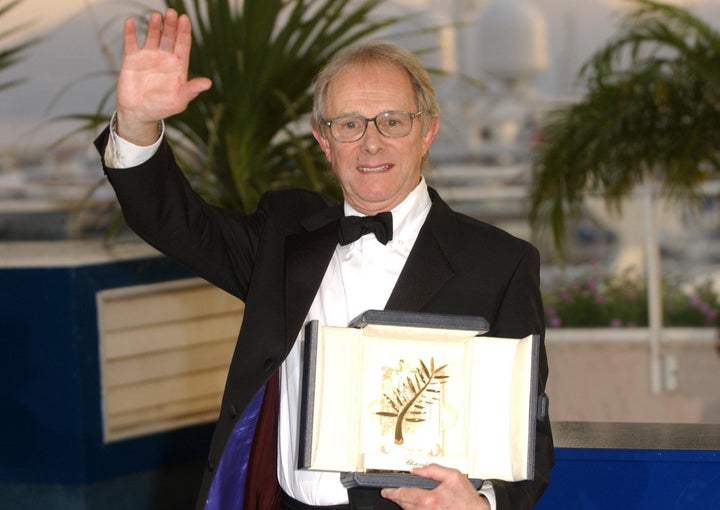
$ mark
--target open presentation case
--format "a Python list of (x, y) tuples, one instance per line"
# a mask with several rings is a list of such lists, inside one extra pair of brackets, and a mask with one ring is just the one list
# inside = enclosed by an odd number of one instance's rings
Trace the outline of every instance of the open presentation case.
[(515, 481), (533, 478), (535, 426), (538, 410), (537, 391), (539, 340), (537, 334), (518, 339), (482, 336), (490, 329), (485, 318), (477, 317), (370, 310), (358, 317), (347, 328), (322, 326), (316, 321), (309, 323), (305, 332), (301, 403), (299, 468), (339, 472), (346, 487), (368, 486), (376, 487), (418, 486), (432, 488), (436, 482), (410, 474), (412, 467), (434, 463), (456, 468), (467, 475), (477, 486), (491, 478)]

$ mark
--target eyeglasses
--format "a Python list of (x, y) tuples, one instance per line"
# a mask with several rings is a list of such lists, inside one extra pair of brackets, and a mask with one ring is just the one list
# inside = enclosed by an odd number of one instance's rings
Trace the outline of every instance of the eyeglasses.
[(395, 111), (387, 111), (379, 114), (372, 118), (366, 118), (360, 115), (343, 115), (329, 120), (325, 120), (324, 124), (328, 126), (333, 137), (337, 142), (344, 143), (353, 142), (362, 138), (366, 131), (369, 122), (374, 122), (377, 129), (384, 136), (390, 138), (401, 138), (407, 136), (410, 132), (412, 128), (414, 119), (423, 113), (422, 111), (414, 113)]

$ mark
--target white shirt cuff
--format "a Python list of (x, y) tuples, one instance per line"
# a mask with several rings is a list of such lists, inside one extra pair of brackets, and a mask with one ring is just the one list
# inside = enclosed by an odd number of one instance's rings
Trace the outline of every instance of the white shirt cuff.
[(496, 499), (493, 485), (490, 481), (484, 480), (482, 485), (478, 492), (482, 495), (486, 497), (489, 503), (492, 510), (496, 510), (497, 508)]
[(104, 156), (106, 166), (112, 168), (130, 168), (141, 164), (147, 161), (154, 155), (161, 143), (164, 133), (165, 126), (163, 120), (158, 123), (159, 136), (156, 142), (149, 146), (138, 146), (120, 137), (116, 131), (117, 120), (115, 112), (111, 118), (110, 129), (110, 133)]

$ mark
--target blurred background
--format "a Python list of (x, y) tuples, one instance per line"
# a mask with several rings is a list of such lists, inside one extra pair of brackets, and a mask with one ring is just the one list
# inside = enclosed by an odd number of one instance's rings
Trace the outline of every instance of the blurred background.
[[(704, 350), (712, 348), (719, 307), (716, 294), (720, 253), (718, 187), (714, 178), (703, 184), (699, 206), (689, 207), (658, 195), (653, 197), (651, 224), (641, 193), (624, 198), (620, 213), (606, 209), (601, 195), (586, 194), (580, 214), (570, 217), (564, 255), (559, 257), (548, 226), (528, 222), (533, 152), (543, 138), (543, 118), (556, 107), (583, 100), (587, 84), (577, 78), (581, 66), (617, 33), (632, 4), (620, 1), (570, 0), (396, 0), (379, 3), (376, 16), (412, 16), (376, 35), (393, 39), (421, 53), (425, 65), (443, 72), (434, 74), (442, 111), (442, 129), (432, 151), (427, 178), (455, 208), (537, 243), (543, 255), (543, 283), (549, 326), (559, 329), (549, 339), (561, 339), (570, 326), (640, 327), (645, 333), (635, 344), (642, 359), (650, 352), (651, 390), (643, 386), (641, 393), (678, 392), (678, 364), (695, 362), (678, 360), (647, 340), (648, 305), (648, 249), (657, 253), (662, 282), (680, 289), (694, 319), (664, 326), (702, 327)], [(131, 14), (141, 20), (150, 9), (164, 9), (162, 1), (22, 0), (0, 16), (0, 33), (17, 28), (0, 39), (3, 48), (37, 37), (2, 74), (2, 82), (18, 80), (16, 85), (0, 91), (0, 242), (5, 243), (8, 265), (21, 243), (104, 239), (117, 216), (112, 193), (103, 179), (92, 141), (103, 125), (87, 129), (85, 118), (108, 116), (113, 108), (112, 88), (121, 56), (122, 19)], [(693, 393), (689, 409), (650, 405), (646, 419), (720, 421), (719, 402), (706, 402)], [(695, 0), (672, 2), (717, 29), (720, 25), (720, 2)], [(562, 395), (559, 413), (563, 419), (599, 418), (576, 397), (568, 394), (570, 385), (552, 389)], [(571, 367), (604, 366), (606, 362), (563, 359), (568, 353), (557, 345), (558, 387)], [(634, 379), (645, 362), (635, 360), (616, 370)], [(606, 420), (630, 419), (627, 402), (618, 411), (607, 411)], [(637, 319), (613, 315), (613, 308), (639, 314)], [(716, 357), (700, 356), (716, 372)], [(115, 236), (115, 243), (134, 238), (127, 232)], [(440, 31), (422, 30), (440, 26)]]
[[(142, 20), (150, 9), (165, 9), (162, 0), (0, 0), (0, 51), (33, 40), (9, 66), (0, 68), (0, 96), (0, 393), (9, 416), (0, 432), (7, 461), (0, 465), (1, 480), (20, 480), (20, 484), (0, 485), (0, 490), (26, 497), (26, 480), (79, 482), (202, 458), (217, 411), (227, 366), (242, 313), (242, 304), (198, 281), (164, 259), (118, 225), (118, 212), (92, 143), (114, 106), (112, 90), (122, 51), (122, 23), (127, 15)], [(390, 0), (378, 3), (376, 16), (413, 16), (375, 34), (414, 49), (434, 74), (443, 123), (425, 177), (454, 208), (536, 243), (542, 254), (542, 289), (546, 309), (551, 419), (560, 422), (720, 424), (720, 353), (717, 330), (720, 318), (720, 183), (713, 165), (695, 188), (697, 195), (691, 203), (663, 194), (661, 183), (641, 181), (619, 199), (620, 208), (607, 208), (604, 193), (590, 188), (567, 216), (563, 251), (559, 250), (549, 221), (530, 222), (536, 156), (548, 137), (547, 120), (554, 111), (588, 100), (588, 80), (578, 77), (583, 65), (621, 32), (622, 22), (637, 4), (616, 0)], [(706, 54), (708, 70), (720, 69), (720, 5), (717, 0), (668, 2), (707, 24), (714, 50)], [(96, 494), (83, 489), (71, 498), (104, 501), (108, 486), (103, 485)], [(188, 500), (192, 498), (198, 463), (188, 470)], [(44, 509), (59, 494), (48, 485)], [(151, 489), (162, 493), (163, 471)], [(37, 401), (47, 402), (52, 413), (37, 408)], [(95, 508), (116, 508), (105, 502)], [(56, 508), (86, 508), (70, 504)]]

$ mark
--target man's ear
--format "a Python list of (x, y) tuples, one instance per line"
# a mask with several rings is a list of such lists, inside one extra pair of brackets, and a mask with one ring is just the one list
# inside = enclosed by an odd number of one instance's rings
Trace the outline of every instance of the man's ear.
[(322, 129), (313, 123), (312, 126), (312, 132), (314, 137), (319, 144), (328, 161), (331, 162), (330, 149), (330, 143), (328, 139), (324, 134)]
[(423, 135), (423, 142), (425, 154), (426, 155), (430, 148), (439, 129), (440, 121), (438, 116), (433, 116), (430, 120), (427, 131)]

